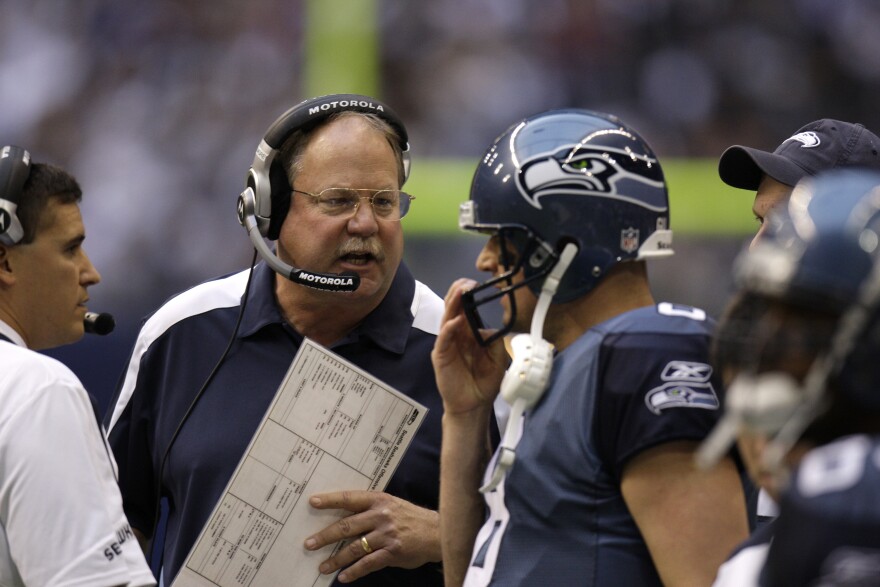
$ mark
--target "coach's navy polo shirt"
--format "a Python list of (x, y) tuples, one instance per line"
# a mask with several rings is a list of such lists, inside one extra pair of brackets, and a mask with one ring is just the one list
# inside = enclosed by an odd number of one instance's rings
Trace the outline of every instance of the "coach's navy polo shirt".
[[(169, 498), (170, 509), (163, 561), (166, 584), (170, 584), (198, 536), (256, 430), (303, 339), (282, 317), (274, 297), (274, 272), (262, 262), (256, 266), (236, 342), (183, 425), (167, 457), (162, 477), (163, 495)], [(169, 300), (144, 323), (107, 419), (110, 442), (118, 462), (125, 510), (132, 526), (150, 535), (154, 523), (156, 476), (172, 436), (229, 342), (238, 316), (247, 278), (247, 271), (198, 285)], [(379, 307), (332, 350), (428, 408), (428, 414), (388, 486), (386, 491), (421, 506), (437, 509), (442, 406), (429, 359), (443, 311), (443, 301), (415, 279), (402, 263), (387, 295)], [(440, 565), (429, 564), (415, 570), (387, 569), (371, 574), (357, 585), (443, 585)]]

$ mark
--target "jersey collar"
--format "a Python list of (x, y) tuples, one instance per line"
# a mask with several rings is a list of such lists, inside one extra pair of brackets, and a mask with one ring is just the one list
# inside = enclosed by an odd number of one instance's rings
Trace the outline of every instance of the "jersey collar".
[[(385, 350), (400, 354), (404, 352), (414, 318), (411, 311), (412, 302), (415, 291), (415, 280), (405, 264), (401, 263), (388, 292), (380, 305), (363, 320), (353, 331), (334, 346), (341, 346), (357, 342), (361, 337), (366, 337)], [(250, 291), (248, 295), (247, 306), (238, 337), (243, 338), (248, 337), (265, 327), (273, 324), (286, 325), (274, 296), (275, 272), (262, 261), (255, 267)]]

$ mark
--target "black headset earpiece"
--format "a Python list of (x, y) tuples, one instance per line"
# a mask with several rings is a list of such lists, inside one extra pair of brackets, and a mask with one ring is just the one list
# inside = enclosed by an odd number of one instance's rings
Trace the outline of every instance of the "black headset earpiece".
[(401, 120), (390, 107), (371, 97), (355, 94), (335, 94), (310, 99), (302, 102), (278, 117), (266, 132), (256, 151), (254, 160), (247, 177), (247, 185), (254, 193), (256, 222), (261, 235), (272, 240), (277, 239), (288, 208), (291, 188), (278, 154), (285, 141), (296, 131), (308, 129), (338, 112), (352, 111), (375, 114), (394, 128), (400, 138), (400, 147), (403, 153), (404, 180), (409, 177), (410, 163), (410, 152), (407, 132)]
[(14, 146), (4, 146), (0, 151), (0, 242), (7, 245), (14, 245), (21, 241), (24, 236), (23, 228), (17, 214), (17, 208), (20, 203), (22, 191), (30, 173), (30, 155), (28, 151), (20, 147)]

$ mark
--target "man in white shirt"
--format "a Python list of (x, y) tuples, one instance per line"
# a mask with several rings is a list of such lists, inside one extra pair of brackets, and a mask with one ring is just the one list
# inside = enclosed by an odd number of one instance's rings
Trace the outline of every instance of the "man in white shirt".
[(82, 191), (74, 178), (60, 168), (45, 164), (31, 164), (29, 152), (15, 146), (0, 147), (0, 586), (139, 587), (156, 584), (123, 513), (114, 464), (88, 394), (74, 374), (61, 363), (36, 351), (75, 342), (83, 335), (89, 286), (99, 283), (100, 276), (83, 249), (85, 233), (79, 207)]

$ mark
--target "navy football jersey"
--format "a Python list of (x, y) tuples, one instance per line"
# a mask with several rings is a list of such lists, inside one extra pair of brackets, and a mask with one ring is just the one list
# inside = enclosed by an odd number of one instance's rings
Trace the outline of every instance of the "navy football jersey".
[[(593, 327), (555, 357), (549, 385), (542, 398), (525, 417), (514, 463), (501, 483), (485, 496), (490, 513), (477, 538), (465, 585), (661, 585), (646, 544), (619, 491), (622, 473), (629, 460), (643, 451), (665, 442), (703, 439), (718, 420), (719, 382), (707, 360), (712, 324), (702, 310), (669, 304), (661, 304), (630, 311)], [(494, 458), (487, 471), (487, 481), (493, 472)]]
[(761, 586), (816, 585), (838, 587), (880, 585), (880, 439), (863, 436), (851, 436), (815, 449), (803, 458), (788, 489), (781, 499), (779, 519), (760, 582)]

